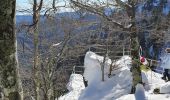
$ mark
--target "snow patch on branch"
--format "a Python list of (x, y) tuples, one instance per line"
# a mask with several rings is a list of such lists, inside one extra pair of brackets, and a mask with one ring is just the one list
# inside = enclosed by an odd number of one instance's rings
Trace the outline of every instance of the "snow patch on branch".
[(58, 46), (63, 42), (60, 42), (58, 43), (51, 45), (54, 47)]

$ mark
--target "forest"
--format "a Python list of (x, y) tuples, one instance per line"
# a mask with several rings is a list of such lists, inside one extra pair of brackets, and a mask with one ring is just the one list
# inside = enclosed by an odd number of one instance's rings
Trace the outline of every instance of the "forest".
[(170, 20), (170, 0), (1, 0), (0, 3), (0, 100), (169, 100), (170, 98)]

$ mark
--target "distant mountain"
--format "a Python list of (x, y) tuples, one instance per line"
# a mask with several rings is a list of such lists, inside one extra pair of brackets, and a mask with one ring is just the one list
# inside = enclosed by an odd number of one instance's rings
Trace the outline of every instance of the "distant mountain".
[[(57, 32), (58, 36), (60, 33), (60, 40), (62, 36), (63, 38), (63, 33), (64, 35), (62, 28), (60, 28), (60, 25), (52, 26), (50, 26), (46, 25), (46, 20), (45, 22), (46, 17), (42, 15), (40, 19), (40, 22), (42, 22), (40, 26), (41, 27), (45, 29), (47, 28), (47, 30), (44, 30), (43, 38), (44, 37), (45, 37), (49, 39), (50, 40), (55, 40), (54, 37), (54, 36)], [(84, 14), (83, 18), (80, 18), (80, 15), (78, 13), (74, 12), (65, 12), (61, 13), (57, 13), (56, 16), (57, 21), (59, 18), (59, 20), (64, 17), (69, 17), (69, 18), (77, 20), (81, 20), (83, 22), (99, 21), (99, 17), (95, 16), (97, 15), (86, 13)], [(17, 40), (19, 41), (23, 41), (24, 39), (24, 42), (33, 48), (32, 37), (33, 36), (26, 36), (29, 34), (25, 34), (27, 30), (25, 30), (22, 28), (23, 29), (19, 29), (22, 31), (17, 31)], [(16, 25), (18, 26), (19, 24), (24, 22), (28, 24), (29, 22), (31, 25), (32, 21), (32, 15), (16, 15)], [(74, 29), (74, 33), (79, 33), (83, 31), (89, 30), (93, 30), (98, 29), (96, 28), (100, 26), (96, 24), (94, 25), (87, 25), (80, 27), (75, 30)], [(48, 28), (49, 26), (49, 28), (54, 27), (53, 30), (49, 30)], [(41, 35), (43, 34), (40, 34), (40, 38), (42, 37)], [(30, 37), (29, 38), (29, 39), (26, 38)]]
[[(61, 13), (57, 13), (56, 15), (56, 18), (61, 18), (67, 16), (65, 17), (69, 17), (73, 19), (80, 19), (80, 15), (76, 12), (65, 12)], [(16, 15), (16, 22), (17, 24), (21, 22), (27, 22), (31, 23), (32, 21), (32, 16), (30, 15)], [(93, 14), (85, 13), (83, 17), (83, 20), (88, 20), (89, 21), (94, 20), (98, 20), (98, 17), (97, 16)], [(46, 17), (42, 15), (41, 18), (41, 20), (44, 20)]]
[(32, 21), (32, 16), (30, 15), (16, 15), (16, 24), (20, 23), (24, 21), (29, 22), (31, 23)]

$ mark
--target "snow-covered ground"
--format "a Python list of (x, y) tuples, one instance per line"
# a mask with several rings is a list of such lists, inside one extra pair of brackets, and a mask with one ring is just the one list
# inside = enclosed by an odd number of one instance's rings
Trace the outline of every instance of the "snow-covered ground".
[[(119, 60), (113, 63), (113, 64), (117, 66), (116, 70), (113, 70), (110, 78), (108, 78), (109, 71), (109, 67), (111, 63), (111, 61), (108, 57), (106, 60), (104, 74), (104, 78), (105, 78), (104, 82), (101, 81), (102, 77), (100, 76), (102, 75), (101, 70), (101, 62), (103, 61), (103, 57), (95, 54), (96, 53), (91, 52), (87, 52), (85, 57), (84, 64), (85, 70), (83, 76), (82, 75), (76, 74), (72, 74), (70, 77), (70, 81), (67, 86), (67, 87), (70, 92), (67, 94), (59, 98), (59, 100), (135, 100), (135, 98), (139, 95), (135, 94), (129, 94), (131, 89), (132, 83), (132, 75), (130, 71), (131, 63), (131, 58), (128, 56), (124, 56)], [(168, 82), (166, 83), (161, 79), (162, 75), (158, 73), (156, 73), (152, 71), (148, 71), (146, 72), (142, 72), (142, 77), (143, 81), (145, 84), (144, 88), (140, 87), (139, 91), (143, 89), (144, 90), (143, 95), (146, 98), (143, 100), (170, 100), (170, 83)], [(160, 88), (160, 92), (163, 93), (167, 93), (165, 94), (153, 94), (153, 90), (156, 88)], [(88, 85), (85, 89), (83, 82), (83, 77), (84, 76), (86, 81), (87, 79), (88, 81)], [(141, 100), (143, 99), (138, 99)]]
[(67, 84), (67, 88), (69, 91), (69, 93), (59, 98), (59, 100), (78, 100), (79, 97), (81, 92), (85, 87), (83, 81), (83, 76), (79, 74), (72, 74), (70, 77), (69, 83)]
[(78, 98), (81, 100), (98, 100), (103, 99), (101, 100), (115, 99), (121, 96), (122, 95), (130, 93), (131, 88), (132, 80), (130, 69), (130, 57), (126, 56), (122, 57), (119, 61), (115, 63), (119, 69), (112, 72), (112, 74), (111, 78), (108, 78), (109, 71), (109, 67), (111, 63), (111, 60), (108, 58), (106, 59), (104, 75), (105, 75), (104, 79), (106, 80), (103, 82), (101, 80), (102, 78), (101, 67), (100, 63), (103, 61), (103, 57), (95, 54), (96, 53), (91, 52), (87, 52), (85, 57), (84, 64), (85, 69), (84, 76), (87, 81), (88, 79), (88, 88), (87, 86), (83, 92), (82, 92), (80, 97)]
[[(146, 99), (144, 100), (170, 100), (170, 95), (168, 94), (151, 94), (145, 93), (146, 95)], [(136, 100), (134, 94), (127, 94), (129, 95), (125, 95), (115, 100)]]

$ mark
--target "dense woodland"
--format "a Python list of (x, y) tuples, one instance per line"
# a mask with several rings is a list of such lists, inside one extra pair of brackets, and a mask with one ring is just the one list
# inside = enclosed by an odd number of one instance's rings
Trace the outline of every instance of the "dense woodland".
[[(115, 61), (124, 55), (130, 55), (132, 59), (132, 66), (133, 84), (131, 93), (134, 93), (136, 84), (141, 82), (141, 72), (138, 66), (140, 65), (139, 58), (139, 53), (149, 59), (159, 60), (164, 48), (169, 47), (170, 34), (169, 33), (170, 25), (169, 21), (170, 15), (169, 1), (167, 0), (112, 0), (70, 0), (66, 1), (54, 0), (27, 0), (30, 2), (27, 4), (32, 6), (28, 9), (20, 8), (16, 10), (16, 0), (1, 0), (0, 3), (0, 58), (0, 91), (2, 100), (52, 100), (68, 92), (66, 87), (69, 77), (73, 70), (74, 66), (83, 66), (85, 54), (88, 51), (92, 51), (105, 57), (101, 64), (103, 71), (105, 60), (108, 56), (113, 61)], [(74, 12), (59, 12), (61, 9), (70, 8)], [(27, 15), (16, 15), (16, 12), (25, 13)], [(57, 5), (61, 2), (65, 2), (65, 5)], [(104, 77), (100, 80), (104, 82)], [(80, 70), (84, 69), (77, 69)]]

